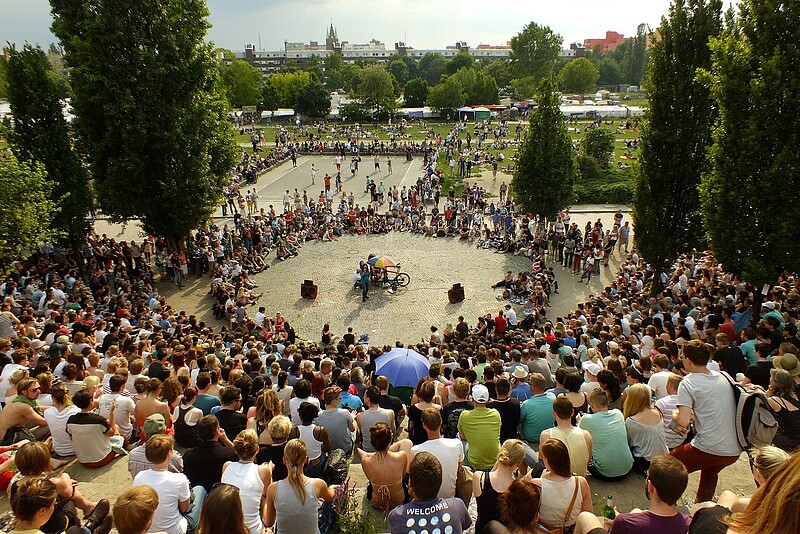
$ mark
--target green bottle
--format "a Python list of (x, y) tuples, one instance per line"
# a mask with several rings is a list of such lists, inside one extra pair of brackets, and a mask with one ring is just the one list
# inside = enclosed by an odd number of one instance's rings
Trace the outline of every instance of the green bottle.
[(603, 508), (603, 515), (606, 519), (613, 520), (616, 514), (614, 507), (613, 499), (612, 495), (609, 495), (606, 500), (605, 506)]

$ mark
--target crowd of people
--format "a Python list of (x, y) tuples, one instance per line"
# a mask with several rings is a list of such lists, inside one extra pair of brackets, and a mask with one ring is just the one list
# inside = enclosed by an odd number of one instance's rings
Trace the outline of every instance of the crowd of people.
[[(446, 137), (426, 140), (420, 178), (414, 186), (399, 189), (364, 180), (371, 202), (362, 207), (328, 175), (321, 177), (320, 197), (287, 190), (282, 210), (260, 206), (253, 184), (259, 172), (304, 150), (300, 143), (325, 143), (311, 133), (305, 142), (284, 133), (269, 154), (242, 155), (222, 205), (234, 223), (196, 230), (185, 252), (172, 250), (164, 239), (148, 237), (137, 243), (90, 234), (82, 244), (59, 249), (45, 245), (33, 260), (17, 263), (0, 286), (0, 433), (5, 461), (0, 466), (0, 485), (9, 489), (16, 532), (107, 532), (113, 523), (120, 533), (326, 532), (341, 511), (348, 465), (357, 455), (370, 482), (366, 498), (374, 510), (385, 513), (392, 532), (421, 531), (428, 526), (456, 534), (475, 524), (476, 532), (660, 532), (794, 532), (797, 513), (800, 434), (798, 296), (795, 277), (786, 273), (763, 296), (722, 269), (710, 253), (681, 255), (668, 272), (654, 274), (632, 246), (630, 224), (619, 211), (608, 229), (600, 219), (580, 230), (566, 210), (552, 220), (521, 213), (502, 185), (500, 201), (487, 198), (477, 183), (443, 197), (435, 160), (469, 152), (479, 161), (488, 138), (505, 139), (508, 130), (475, 130), (464, 140), (463, 124)], [(375, 367), (392, 347), (361, 344), (351, 329), (339, 338), (326, 326), (319, 341), (303, 341), (286, 317), (257, 306), (259, 287), (249, 275), (269, 268), (271, 251), (282, 261), (298, 255), (307, 240), (390, 231), (411, 231), (434, 237), (459, 236), (485, 248), (530, 258), (531, 268), (497, 281), (499, 311), (431, 330), (425, 340), (396, 342), (428, 357), (429, 371), (414, 388), (394, 387)], [(771, 443), (748, 451), (757, 492), (748, 500), (723, 491), (714, 502), (720, 471), (738, 461), (744, 447), (737, 433), (735, 385), (763, 395), (775, 421)], [(620, 513), (604, 526), (595, 518), (590, 480), (619, 481), (643, 472), (650, 510)], [(87, 469), (101, 469), (124, 455), (134, 483), (112, 503), (86, 499), (73, 479), (57, 471), (74, 458)], [(231, 320), (219, 329), (172, 307), (158, 291), (158, 282), (172, 280), (181, 287), (188, 274), (209, 276), (215, 317)], [(547, 308), (558, 289), (556, 274), (595, 278), (619, 255), (621, 265), (601, 291), (563, 317), (552, 317)], [(691, 472), (700, 471), (694, 518), (677, 510)], [(338, 144), (337, 164), (346, 165), (361, 145)], [(388, 159), (372, 153), (375, 168)]]

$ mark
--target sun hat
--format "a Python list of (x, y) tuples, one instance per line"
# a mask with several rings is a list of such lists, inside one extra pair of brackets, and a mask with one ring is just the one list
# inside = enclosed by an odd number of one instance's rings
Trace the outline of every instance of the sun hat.
[(472, 394), (473, 400), (479, 403), (484, 403), (488, 402), (489, 398), (489, 392), (486, 386), (478, 384), (472, 387)]
[(517, 365), (514, 369), (513, 374), (512, 372), (512, 377), (516, 379), (522, 380), (526, 379), (529, 373), (521, 366)]
[(800, 362), (798, 362), (798, 357), (794, 353), (788, 352), (781, 356), (773, 357), (771, 360), (775, 368), (786, 370), (792, 376), (796, 376), (800, 375)]
[(44, 347), (45, 347), (45, 343), (42, 341), (38, 339), (34, 339), (31, 343), (30, 347), (31, 347), (32, 350), (38, 350)]

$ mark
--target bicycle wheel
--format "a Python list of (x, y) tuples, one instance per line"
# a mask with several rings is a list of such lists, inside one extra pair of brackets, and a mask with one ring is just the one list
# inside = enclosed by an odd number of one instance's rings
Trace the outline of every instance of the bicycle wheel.
[(399, 273), (396, 278), (396, 282), (398, 286), (403, 287), (407, 286), (410, 282), (410, 276), (406, 273)]

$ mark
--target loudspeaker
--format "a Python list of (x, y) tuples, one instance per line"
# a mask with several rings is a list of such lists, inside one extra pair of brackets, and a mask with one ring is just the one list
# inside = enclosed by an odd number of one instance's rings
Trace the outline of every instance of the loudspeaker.
[(448, 298), (450, 303), (453, 304), (461, 302), (465, 299), (464, 289), (461, 284), (453, 284), (452, 288), (448, 292)]
[(318, 285), (314, 284), (312, 280), (306, 280), (301, 284), (300, 291), (301, 297), (305, 299), (316, 299), (318, 292)]

